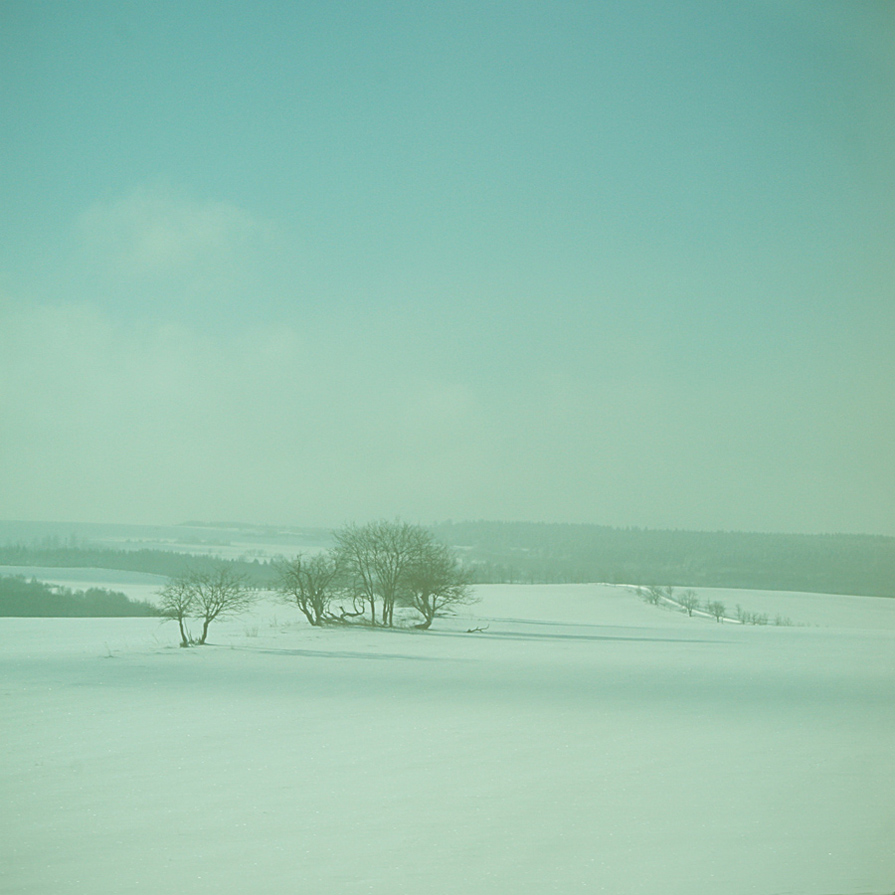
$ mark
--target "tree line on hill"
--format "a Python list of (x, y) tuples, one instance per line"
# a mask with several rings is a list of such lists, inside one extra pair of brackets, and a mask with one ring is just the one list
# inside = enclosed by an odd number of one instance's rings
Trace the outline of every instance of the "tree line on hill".
[(441, 541), (457, 546), (476, 583), (575, 583), (600, 582), (645, 585), (668, 581), (681, 586), (795, 591), (872, 596), (895, 596), (895, 537), (868, 535), (815, 535), (627, 529), (591, 525), (483, 522), (447, 523), (433, 526), (432, 531)]
[(83, 591), (78, 591), (16, 576), (0, 576), (0, 617), (119, 617), (160, 616), (162, 611), (148, 602), (132, 600), (122, 593), (94, 587)]
[[(895, 596), (895, 538), (869, 535), (811, 535), (623, 529), (592, 525), (489, 522), (445, 523), (428, 528), (439, 543), (455, 547), (471, 583), (574, 583), (601, 582), (646, 585), (669, 581), (680, 586), (738, 588), (881, 596)], [(222, 560), (165, 550), (121, 550), (83, 546), (10, 545), (0, 548), (0, 564), (23, 566), (92, 567), (153, 573), (173, 578), (195, 569), (209, 568), (223, 562), (258, 588), (273, 588), (277, 581), (277, 560), (240, 559)]]
[(147, 573), (173, 578), (195, 570), (209, 570), (224, 565), (245, 576), (255, 587), (272, 587), (275, 581), (275, 571), (271, 560), (225, 559), (170, 550), (148, 549), (129, 550), (89, 546), (53, 546), (16, 544), (0, 546), (0, 565), (64, 568), (96, 568)]

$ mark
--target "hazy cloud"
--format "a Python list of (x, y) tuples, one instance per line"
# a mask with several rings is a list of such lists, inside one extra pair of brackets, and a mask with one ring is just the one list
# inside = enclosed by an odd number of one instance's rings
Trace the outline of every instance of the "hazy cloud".
[(461, 384), (394, 378), (331, 346), (323, 352), (288, 326), (255, 326), (225, 337), (177, 324), (149, 324), (130, 330), (89, 304), (21, 308), (9, 303), (1, 310), (4, 324), (0, 331), (0, 408), (6, 426), (0, 452), (0, 491), (7, 516), (180, 519), (192, 516), (322, 521), (335, 524), (343, 518), (417, 511), (458, 490), (456, 471), (466, 466), (474, 476), (482, 473), (474, 439), (466, 441), (478, 416), (475, 395)]
[(0, 142), (0, 280), (15, 300), (0, 304), (0, 509), (7, 516), (138, 521), (217, 517), (326, 523), (399, 514), (410, 519), (509, 518), (652, 526), (892, 532), (895, 521), (895, 387), (893, 51), (891, 4), (721, 4), (710, 14), (625, 4), (536, 4), (510, 21), (500, 10), (458, 16), (320, 8), (309, 19), (304, 4), (279, 4), (277, 14), (248, 14), (222, 6), (211, 30), (202, 9), (172, 15), (162, 5), (132, 20), (138, 44), (126, 50), (102, 6), (54, 3), (3, 33), (1, 107), (10, 137)]
[(199, 201), (179, 195), (167, 185), (142, 186), (124, 197), (93, 205), (79, 217), (76, 228), (84, 251), (99, 262), (111, 265), (117, 272), (128, 276), (139, 277), (180, 274), (196, 266), (202, 267), (222, 261), (264, 228), (246, 211), (226, 202)]
[(874, 528), (888, 531), (887, 508), (895, 495), (888, 453), (895, 431), (886, 410), (887, 392), (872, 388), (870, 367), (845, 381), (832, 369), (828, 378), (781, 382), (772, 373), (734, 382), (722, 375), (698, 386), (652, 364), (631, 365), (610, 379), (581, 378), (561, 369), (518, 378), (509, 392), (463, 376), (390, 369), (377, 345), (340, 344), (285, 325), (256, 325), (223, 335), (180, 323), (123, 324), (90, 304), (24, 307), (0, 303), (0, 496), (8, 518), (171, 522), (191, 518), (325, 524), (395, 515), (426, 521), (447, 518), (546, 518), (703, 528), (724, 528), (733, 517), (741, 528), (818, 530)]

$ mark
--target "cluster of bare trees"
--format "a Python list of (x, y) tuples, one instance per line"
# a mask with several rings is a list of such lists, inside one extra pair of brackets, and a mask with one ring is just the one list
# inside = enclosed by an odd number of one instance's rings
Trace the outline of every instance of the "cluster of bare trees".
[[(220, 566), (211, 570), (191, 571), (170, 580), (160, 593), (160, 607), (162, 615), (178, 622), (182, 647), (206, 644), (210, 624), (216, 619), (241, 613), (248, 609), (255, 599), (256, 591), (248, 583), (246, 578), (228, 566)], [(192, 634), (189, 627), (189, 619), (196, 619), (201, 626), (201, 632), (197, 637)]]
[[(691, 618), (695, 612), (714, 618), (717, 623), (735, 620), (728, 616), (725, 604), (717, 600), (712, 600), (701, 603), (695, 591), (691, 589), (676, 591), (672, 586), (649, 586), (638, 588), (638, 593), (648, 602), (654, 605), (667, 604), (686, 612)], [(737, 603), (735, 621), (743, 625), (768, 625), (770, 620), (768, 614), (747, 611)], [(788, 617), (777, 615), (773, 623), (778, 626), (793, 626), (793, 621)]]
[(348, 525), (334, 533), (335, 546), (329, 552), (308, 556), (301, 555), (279, 565), (277, 590), (283, 599), (297, 606), (312, 625), (343, 624), (362, 620), (373, 626), (394, 627), (396, 607), (408, 609), (419, 620), (414, 627), (427, 629), (436, 617), (448, 613), (455, 606), (472, 602), (473, 598), (466, 574), (450, 549), (435, 540), (431, 533), (420, 526), (401, 522), (380, 521), (361, 526)]
[[(394, 627), (396, 608), (408, 610), (416, 628), (427, 629), (436, 617), (449, 613), (454, 607), (475, 601), (465, 572), (450, 549), (435, 540), (429, 530), (408, 523), (382, 521), (361, 526), (349, 525), (334, 533), (335, 546), (331, 550), (313, 555), (299, 555), (278, 565), (276, 591), (283, 600), (296, 606), (313, 626), (359, 622), (382, 627)], [(191, 571), (170, 580), (160, 593), (160, 614), (178, 623), (182, 647), (206, 644), (210, 624), (216, 619), (241, 613), (250, 607), (258, 594), (245, 577), (226, 564), (215, 568)], [(202, 626), (197, 636), (190, 629), (190, 623)]]
[(727, 617), (725, 605), (719, 601), (707, 601), (704, 605), (700, 604), (697, 593), (693, 590), (689, 589), (678, 592), (671, 586), (651, 586), (637, 589), (641, 596), (648, 602), (655, 605), (666, 603), (685, 611), (690, 618), (696, 611), (710, 616), (720, 623)]

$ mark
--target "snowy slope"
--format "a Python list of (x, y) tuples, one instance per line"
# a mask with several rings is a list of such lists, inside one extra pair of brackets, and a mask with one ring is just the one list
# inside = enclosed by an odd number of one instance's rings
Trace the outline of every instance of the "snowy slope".
[(0, 891), (12, 893), (333, 893), (659, 893), (663, 895), (881, 893), (895, 889), (895, 600), (739, 593), (727, 603), (767, 600), (773, 610), (815, 627), (743, 627), (696, 619), (647, 605), (625, 588), (602, 586), (492, 586), (478, 588), (483, 599), (467, 617), (438, 621), (430, 633), (309, 629), (289, 607), (262, 604), (253, 616), (213, 626), (209, 648), (178, 650), (175, 628), (152, 619), (0, 619), (3, 752), (0, 828)]

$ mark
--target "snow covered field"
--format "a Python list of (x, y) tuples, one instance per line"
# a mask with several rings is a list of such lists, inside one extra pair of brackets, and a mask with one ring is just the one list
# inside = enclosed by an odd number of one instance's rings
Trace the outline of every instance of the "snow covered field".
[[(895, 601), (852, 597), (706, 592), (700, 596), (788, 617), (808, 627), (746, 627), (687, 617), (646, 604), (625, 588), (605, 586), (495, 586), (478, 587), (483, 600), (464, 617), (437, 621), (431, 632), (309, 629), (289, 607), (261, 604), (252, 616), (213, 625), (208, 648), (178, 650), (175, 626), (152, 619), (0, 619), (2, 757), (0, 761), (0, 892), (32, 895), (267, 892), (360, 895), (605, 892), (662, 895), (811, 895), (892, 893), (895, 878)], [(131, 593), (128, 582), (102, 585)]]

